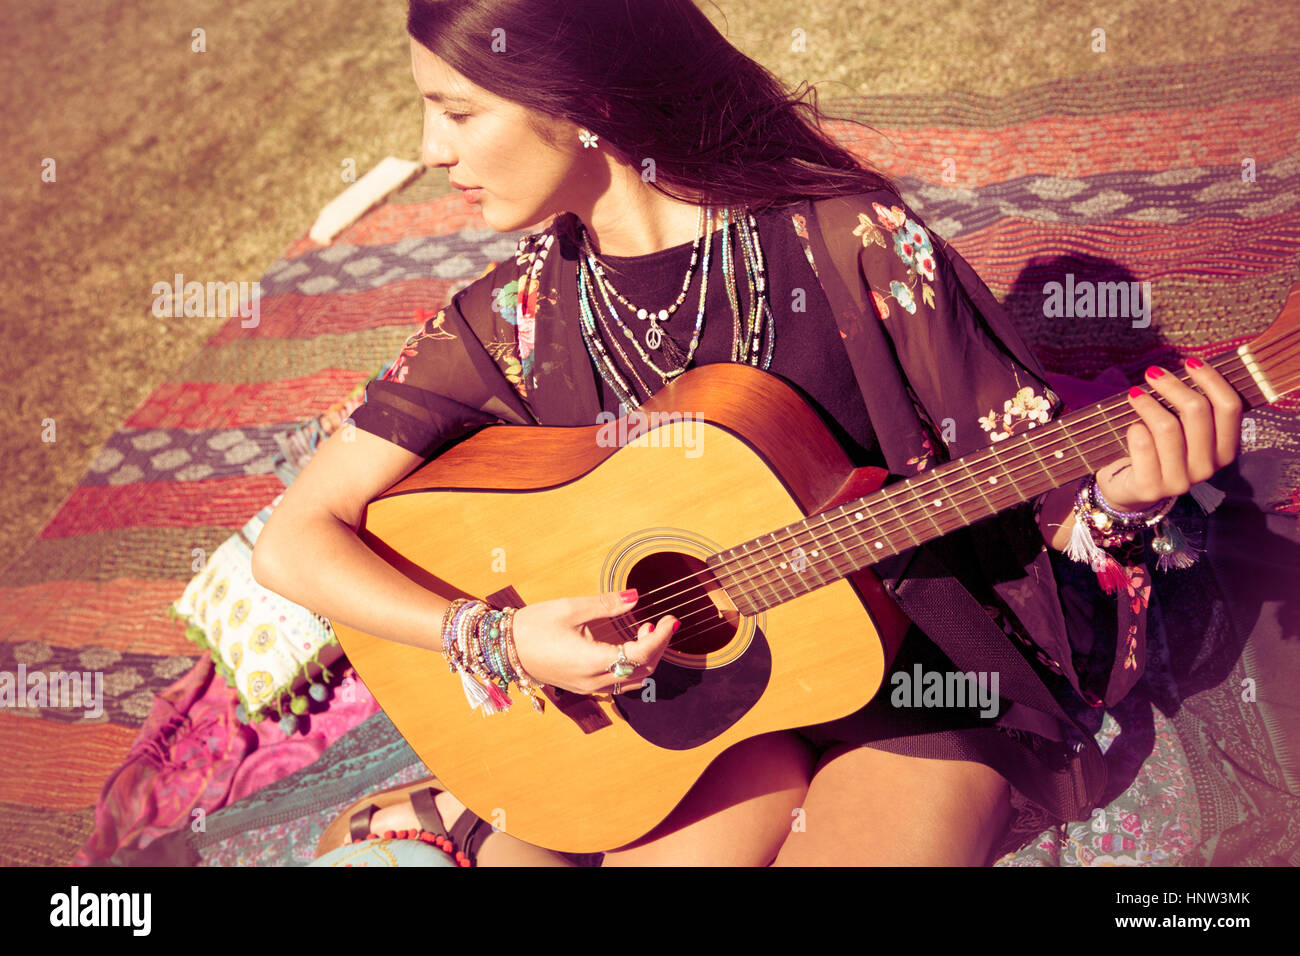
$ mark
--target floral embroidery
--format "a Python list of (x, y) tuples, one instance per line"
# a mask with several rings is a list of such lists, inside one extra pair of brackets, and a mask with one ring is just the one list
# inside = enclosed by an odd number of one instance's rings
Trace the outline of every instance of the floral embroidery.
[(880, 293), (875, 290), (871, 290), (871, 295), (879, 316), (883, 320), (887, 319), (890, 313), (886, 299)]
[[(1142, 614), (1148, 606), (1151, 584), (1145, 565), (1140, 563), (1121, 564), (1125, 577), (1126, 592), (1129, 598), (1129, 611), (1136, 617)], [(1125, 657), (1123, 670), (1138, 670), (1137, 650), (1138, 646), (1137, 634), (1139, 625), (1135, 622), (1128, 624), (1124, 649)]]
[(511, 326), (515, 326), (515, 342), (517, 353), (492, 350), (494, 357), (503, 363), (503, 372), (522, 397), (526, 397), (525, 382), (531, 382), (535, 388), (534, 370), (535, 326), (539, 308), (542, 300), (555, 305), (558, 301), (558, 292), (553, 289), (545, 299), (539, 295), (540, 275), (546, 258), (556, 234), (552, 231), (525, 236), (521, 239), (516, 251), (515, 264), (518, 269), (518, 277), (498, 291), (493, 306)]
[(807, 240), (808, 238), (806, 218), (802, 214), (794, 213), (792, 219), (795, 229), (796, 234), (800, 239)]
[[(929, 283), (935, 280), (936, 266), (931, 239), (925, 229), (913, 219), (899, 206), (885, 207), (878, 203), (872, 205), (880, 224), (892, 233), (895, 253), (908, 268), (908, 277), (915, 277), (911, 282), (891, 281), (889, 298), (894, 298), (910, 314), (916, 314), (916, 287), (919, 281), (921, 302), (933, 309), (935, 305), (934, 289)], [(882, 230), (873, 223), (865, 213), (859, 213), (859, 223), (853, 234), (860, 237), (864, 248), (874, 244), (883, 248), (886, 244)], [(872, 289), (873, 301), (882, 320), (888, 318), (889, 312), (885, 296)]]
[(1140, 564), (1123, 565), (1126, 576), (1126, 585), (1127, 593), (1130, 599), (1130, 610), (1136, 616), (1148, 607), (1151, 584), (1146, 575), (1145, 565)]
[(501, 368), (504, 375), (515, 389), (523, 395), (523, 364), (516, 353), (517, 348), (522, 349), (518, 328), (521, 312), (518, 293), (519, 281), (514, 280), (504, 286), (493, 290), (492, 310), (501, 316), (508, 324), (516, 329), (516, 334), (512, 337), (494, 340), (485, 344), (485, 348)]
[(895, 230), (901, 227), (906, 221), (906, 215), (901, 207), (895, 206), (888, 208), (873, 202), (873, 207), (882, 225), (891, 230)]
[(922, 445), (924, 449), (924, 454), (908, 459), (907, 464), (915, 467), (918, 473), (924, 471), (927, 466), (934, 458), (934, 453), (929, 434), (924, 434), (922, 438)]
[(1024, 424), (1030, 429), (1037, 423), (1047, 423), (1052, 406), (1046, 397), (1036, 395), (1031, 387), (1026, 386), (1018, 390), (1013, 399), (1005, 400), (1002, 418), (1003, 431), (997, 431), (997, 415), (991, 408), (988, 415), (980, 418), (979, 423), (982, 429), (991, 433), (991, 441), (1003, 440), (1016, 431), (1017, 426)]
[(489, 353), (498, 364), (508, 381), (523, 395), (522, 364), (515, 353), (515, 343), (507, 341), (496, 340), (485, 346)]
[[(885, 243), (881, 232), (865, 213), (858, 213), (859, 225), (853, 230), (853, 234), (861, 237), (864, 248), (873, 244), (883, 248)], [(879, 216), (883, 208), (878, 204), (872, 203)]]
[(925, 279), (933, 281), (935, 263), (930, 238), (923, 228), (909, 218), (903, 227), (894, 234), (895, 252), (912, 270)]
[(425, 309), (421, 308), (414, 313), (421, 324), (420, 328), (408, 338), (390, 368), (380, 381), (404, 383), (409, 371), (408, 361), (418, 353), (418, 344), (426, 339), (439, 340), (453, 340), (457, 338), (455, 334), (445, 329), (445, 310), (440, 310), (430, 319)]
[(1138, 628), (1137, 624), (1130, 624), (1128, 630), (1126, 654), (1126, 658), (1123, 667), (1126, 670), (1130, 669), (1137, 670), (1136, 652), (1137, 648), (1137, 639), (1136, 635)]
[(903, 308), (911, 314), (915, 314), (916, 308), (915, 302), (911, 290), (900, 282), (895, 280), (891, 282), (890, 288), (891, 296), (896, 299)]
[(821, 281), (817, 265), (813, 255), (807, 230), (806, 218), (802, 214), (794, 213), (792, 219), (796, 234), (799, 238), (806, 258), (819, 282)]

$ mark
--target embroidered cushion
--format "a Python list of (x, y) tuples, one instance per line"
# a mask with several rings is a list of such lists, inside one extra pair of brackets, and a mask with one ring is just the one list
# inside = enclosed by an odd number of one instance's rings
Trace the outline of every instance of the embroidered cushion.
[(251, 518), (242, 529), (222, 543), (167, 613), (186, 622), (186, 636), (210, 652), (219, 672), (238, 693), (247, 719), (260, 720), (277, 710), (287, 732), (292, 730), (298, 715), (308, 712), (308, 695), (320, 702), (326, 698), (325, 686), (309, 688), (318, 677), (329, 680), (328, 669), (343, 653), (327, 619), (257, 584), (250, 571), (253, 545), (282, 494)]

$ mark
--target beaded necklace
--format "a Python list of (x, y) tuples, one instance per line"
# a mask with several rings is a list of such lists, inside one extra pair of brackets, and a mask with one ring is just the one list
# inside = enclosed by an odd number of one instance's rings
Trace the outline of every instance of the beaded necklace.
[[(613, 347), (647, 397), (653, 394), (641, 379), (597, 305), (595, 292), (598, 288), (611, 318), (623, 336), (631, 342), (647, 366), (659, 375), (664, 385), (685, 371), (697, 350), (704, 318), (708, 273), (711, 256), (712, 228), (696, 238), (682, 291), (670, 308), (656, 311), (638, 308), (614, 288), (592, 250), (584, 226), (581, 242), (585, 255), (578, 258), (578, 286), (583, 340), (600, 375), (623, 405), (632, 409), (641, 405), (603, 345), (597, 323), (598, 314)], [(767, 344), (761, 367), (768, 370), (774, 346), (775, 326), (767, 296), (766, 271), (753, 215), (746, 211), (737, 224), (751, 303), (747, 322), (742, 326), (735, 284), (735, 270), (730, 252), (730, 212), (722, 209), (722, 268), (733, 319), (732, 359), (758, 366), (766, 316)], [(695, 327), (689, 348), (686, 352), (657, 324), (666, 320), (683, 301), (697, 265), (700, 238), (705, 244), (702, 266), (700, 299)], [(666, 357), (681, 364), (677, 368), (661, 369), (637, 341), (633, 332), (619, 318), (617, 309), (610, 300), (611, 294), (638, 318), (650, 322), (644, 338), (652, 352), (661, 346)], [(708, 208), (708, 223), (713, 226), (713, 209)]]
[[(700, 207), (697, 234), (692, 247), (691, 259), (680, 291), (675, 301), (667, 308), (656, 312), (636, 307), (623, 295), (616, 290), (607, 278), (601, 265), (591, 249), (586, 232), (582, 235), (582, 244), (589, 257), (592, 269), (600, 281), (601, 288), (611, 312), (615, 311), (608, 301), (608, 296), (611, 292), (624, 306), (640, 320), (650, 322), (645, 337), (646, 345), (654, 351), (660, 348), (664, 333), (657, 323), (666, 320), (674, 313), (684, 300), (695, 272), (699, 259), (698, 251), (701, 239), (707, 236), (705, 250), (705, 270), (706, 274), (713, 229), (712, 208), (708, 209), (709, 229), (705, 231), (705, 207)], [(670, 339), (664, 350), (673, 361), (681, 361), (682, 357), (676, 343)]]
[[(701, 278), (700, 300), (694, 332), (688, 352), (684, 356), (675, 341), (655, 325), (655, 321), (666, 319), (670, 310), (662, 310), (656, 315), (637, 308), (616, 290), (604, 275), (590, 248), (588, 238), (584, 231), (583, 246), (594, 267), (582, 277), (589, 293), (592, 271), (601, 279), (599, 289), (605, 302), (608, 313), (648, 366), (660, 376), (663, 384), (682, 372), (693, 357), (698, 345), (704, 317), (709, 262), (711, 257), (712, 231), (711, 227), (705, 238), (704, 266)], [(664, 343), (664, 352), (670, 360), (680, 363), (678, 368), (668, 371), (660, 369), (637, 341), (632, 331), (618, 319), (617, 312), (609, 298), (610, 291), (640, 318), (649, 318), (650, 326), (646, 335), (647, 344), (653, 349)], [(600, 315), (613, 345), (644, 390), (650, 394), (626, 355), (619, 346), (618, 337), (609, 330), (605, 315)], [(693, 248), (691, 265), (679, 301), (684, 298), (698, 258)], [(724, 210), (724, 239), (727, 217)], [(709, 220), (712, 227), (712, 210), (709, 209)], [(696, 249), (700, 239), (697, 235)]]

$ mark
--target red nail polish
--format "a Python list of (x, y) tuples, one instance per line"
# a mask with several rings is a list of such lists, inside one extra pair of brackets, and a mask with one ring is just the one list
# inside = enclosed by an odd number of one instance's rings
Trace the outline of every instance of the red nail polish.
[(1155, 366), (1150, 366), (1146, 371), (1146, 375), (1151, 378), (1155, 379), (1160, 377), (1164, 374), (1163, 370)]
[(637, 589), (631, 589), (620, 592), (620, 599), (626, 603), (630, 603), (637, 599)]
[(673, 624), (671, 633), (675, 634), (679, 628), (681, 623), (680, 619), (673, 622)]
[(1143, 395), (1143, 391), (1138, 387), (1135, 386), (1129, 389), (1129, 396), (1133, 398), (1138, 398)]
[(1198, 369), (1202, 367), (1204, 363), (1196, 357), (1191, 357), (1186, 360), (1185, 365), (1191, 369)]

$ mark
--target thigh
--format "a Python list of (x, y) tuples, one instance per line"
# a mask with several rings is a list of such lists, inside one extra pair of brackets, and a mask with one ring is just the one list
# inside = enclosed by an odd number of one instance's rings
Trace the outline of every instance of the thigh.
[(985, 865), (995, 841), (1011, 818), (1009, 784), (996, 770), (978, 762), (904, 756), (872, 748), (841, 745), (826, 751), (816, 768), (803, 804), (803, 824), (789, 834), (773, 865)]
[(603, 866), (703, 865), (762, 866), (772, 861), (790, 831), (797, 809), (803, 802), (817, 758), (812, 746), (792, 732), (776, 732), (749, 739), (728, 749), (714, 761), (676, 808), (656, 829), (632, 844), (605, 854)]

